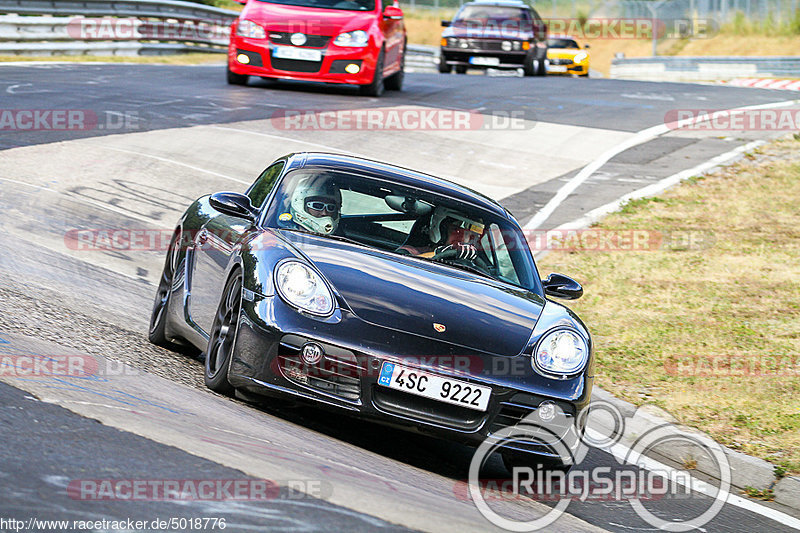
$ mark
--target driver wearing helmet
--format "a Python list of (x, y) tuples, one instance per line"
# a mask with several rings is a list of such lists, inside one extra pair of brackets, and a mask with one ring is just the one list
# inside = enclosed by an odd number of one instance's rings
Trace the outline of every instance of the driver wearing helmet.
[(302, 178), (298, 183), (293, 192), (290, 207), (290, 211), (293, 221), (303, 228), (311, 232), (323, 235), (329, 235), (335, 232), (338, 226), (342, 201), (341, 193), (330, 174), (325, 173)]
[(477, 257), (478, 243), (484, 231), (484, 225), (479, 221), (473, 220), (454, 210), (441, 206), (436, 208), (433, 212), (428, 230), (428, 236), (432, 245), (426, 248), (419, 248), (406, 245), (399, 247), (398, 252), (426, 258), (435, 258), (443, 254), (452, 255), (451, 259), (462, 259), (472, 261)]

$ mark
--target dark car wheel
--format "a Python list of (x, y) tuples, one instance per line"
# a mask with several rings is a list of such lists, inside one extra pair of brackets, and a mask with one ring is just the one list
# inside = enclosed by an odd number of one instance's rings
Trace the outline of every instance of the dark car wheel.
[(462, 65), (456, 65), (455, 68), (455, 72), (458, 74), (466, 74), (467, 70), (467, 67)]
[(526, 58), (523, 66), (524, 76), (532, 76), (536, 75), (537, 70), (539, 62), (534, 57)]
[(227, 395), (232, 395), (234, 391), (227, 378), (227, 372), (236, 339), (242, 299), (242, 273), (238, 270), (228, 281), (219, 304), (212, 328), (205, 359), (205, 371), (204, 380), (207, 387), (216, 392)]
[(231, 85), (246, 85), (249, 78), (249, 76), (235, 73), (231, 71), (228, 66), (227, 73), (227, 83)]
[(546, 67), (546, 59), (543, 59), (538, 61), (538, 67), (536, 73), (537, 76), (546, 76), (547, 72)]
[(444, 57), (445, 56), (442, 56), (439, 63), (438, 68), (439, 72), (445, 74), (450, 74), (452, 71), (453, 67), (447, 63)]
[(383, 76), (384, 58), (384, 51), (383, 48), (379, 54), (372, 82), (366, 85), (359, 86), (359, 91), (361, 95), (366, 96), (378, 97), (383, 94), (385, 87)]
[(170, 349), (176, 349), (178, 346), (166, 338), (167, 315), (174, 277), (176, 271), (180, 248), (177, 244), (180, 236), (180, 232), (176, 231), (171, 240), (166, 257), (164, 266), (157, 290), (155, 300), (152, 311), (148, 336), (151, 343)]
[(405, 44), (401, 53), (400, 70), (392, 75), (385, 79), (384, 85), (387, 90), (397, 91), (401, 91), (403, 86), (404, 80), (405, 52)]

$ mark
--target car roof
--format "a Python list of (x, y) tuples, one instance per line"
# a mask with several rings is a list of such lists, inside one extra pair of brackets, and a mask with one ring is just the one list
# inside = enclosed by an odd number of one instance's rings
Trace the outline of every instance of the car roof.
[(368, 159), (340, 154), (313, 152), (292, 153), (288, 157), (288, 170), (317, 167), (347, 171), (351, 171), (389, 180), (396, 183), (412, 187), (423, 188), (442, 195), (480, 207), (506, 219), (513, 220), (506, 209), (490, 198), (469, 188), (445, 179), (402, 167)]
[(466, 6), (479, 6), (483, 5), (490, 6), (517, 7), (522, 8), (530, 8), (529, 5), (519, 0), (477, 0), (463, 4)]

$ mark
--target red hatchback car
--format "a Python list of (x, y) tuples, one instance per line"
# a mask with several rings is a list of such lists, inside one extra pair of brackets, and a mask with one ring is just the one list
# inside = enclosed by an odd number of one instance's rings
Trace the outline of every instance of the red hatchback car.
[(249, 0), (238, 19), (231, 25), (231, 37), (229, 46), (227, 79), (230, 84), (245, 85), (250, 75), (271, 78), (358, 85), (362, 95), (380, 96), (384, 89), (401, 90), (403, 81), (406, 35), (402, 10), (394, 4), (384, 5), (385, 0)]

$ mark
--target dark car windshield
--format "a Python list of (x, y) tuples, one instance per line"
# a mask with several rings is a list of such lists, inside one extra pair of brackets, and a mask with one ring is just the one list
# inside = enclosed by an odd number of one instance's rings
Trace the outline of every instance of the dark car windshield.
[(506, 21), (530, 24), (531, 20), (528, 10), (519, 8), (501, 6), (483, 5), (465, 6), (456, 16), (454, 20), (454, 24), (465, 23), (501, 23)]
[(268, 0), (258, 0), (259, 2), (305, 7), (357, 11), (371, 11), (375, 9), (375, 0)]
[(311, 233), (332, 239), (352, 241), (361, 245), (426, 261), (434, 261), (528, 289), (534, 289), (535, 267), (522, 232), (516, 224), (485, 209), (422, 189), (404, 186), (373, 178), (333, 170), (301, 169), (289, 173), (283, 180), (270, 206), (265, 223), (267, 227)]
[(553, 38), (555, 39), (548, 39), (548, 47), (551, 48), (575, 49), (579, 49), (580, 47), (577, 42), (571, 39)]

